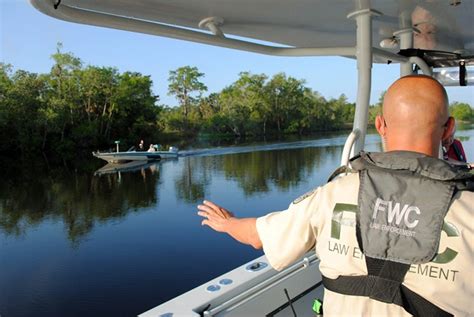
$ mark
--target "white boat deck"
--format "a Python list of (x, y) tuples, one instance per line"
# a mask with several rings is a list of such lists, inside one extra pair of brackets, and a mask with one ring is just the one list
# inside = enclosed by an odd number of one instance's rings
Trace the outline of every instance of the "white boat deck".
[(265, 256), (260, 257), (206, 283), (190, 291), (144, 313), (139, 317), (202, 316), (294, 316), (293, 312), (286, 295), (285, 289), (292, 300), (292, 305), (298, 316), (316, 316), (312, 310), (313, 300), (317, 298), (322, 299), (323, 288), (321, 284), (321, 276), (318, 269), (319, 261), (313, 252), (307, 254), (304, 258), (285, 269), (279, 272), (271, 268)]

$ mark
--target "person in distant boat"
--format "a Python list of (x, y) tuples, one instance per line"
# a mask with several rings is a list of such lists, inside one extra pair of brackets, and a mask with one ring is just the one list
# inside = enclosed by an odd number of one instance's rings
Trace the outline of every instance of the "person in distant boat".
[(461, 141), (454, 138), (455, 130), (454, 128), (452, 135), (450, 135), (447, 139), (443, 141), (443, 155), (445, 160), (451, 160), (463, 162), (467, 162), (467, 160), (464, 149), (462, 145)]
[(259, 218), (238, 218), (226, 209), (206, 200), (198, 207), (198, 215), (203, 217), (202, 224), (216, 231), (227, 233), (238, 241), (263, 250), (270, 264), (277, 270), (283, 269), (302, 257), (305, 253), (314, 248), (320, 260), (320, 270), (325, 290), (323, 307), (325, 316), (467, 316), (473, 313), (474, 284), (472, 280), (472, 264), (474, 260), (474, 230), (472, 222), (474, 218), (474, 178), (466, 165), (453, 164), (438, 158), (441, 142), (452, 135), (455, 122), (448, 112), (448, 101), (446, 91), (437, 81), (427, 76), (411, 75), (402, 78), (393, 83), (385, 95), (382, 115), (377, 116), (375, 125), (386, 146), (386, 153), (361, 153), (351, 160), (351, 167), (325, 185), (314, 189), (293, 201), (287, 210), (268, 214)]
[(144, 140), (140, 140), (140, 142), (138, 146), (139, 151), (143, 151), (145, 150), (144, 145)]
[(147, 152), (156, 152), (156, 150), (153, 144), (150, 144), (150, 146)]

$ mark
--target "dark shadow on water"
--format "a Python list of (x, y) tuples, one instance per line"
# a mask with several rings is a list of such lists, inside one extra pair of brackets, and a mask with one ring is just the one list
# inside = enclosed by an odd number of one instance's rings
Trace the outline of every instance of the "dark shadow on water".
[(156, 189), (160, 181), (158, 166), (142, 168), (138, 173), (121, 173), (117, 172), (96, 176), (91, 172), (86, 172), (62, 166), (50, 169), (42, 162), (7, 162), (4, 167), (8, 166), (7, 170), (1, 171), (5, 176), (0, 184), (0, 230), (8, 235), (21, 236), (28, 230), (40, 225), (45, 220), (61, 221), (64, 225), (65, 232), (68, 240), (74, 245), (78, 243), (93, 229), (96, 224), (112, 220), (116, 221), (122, 219), (130, 212), (136, 212), (157, 203)]

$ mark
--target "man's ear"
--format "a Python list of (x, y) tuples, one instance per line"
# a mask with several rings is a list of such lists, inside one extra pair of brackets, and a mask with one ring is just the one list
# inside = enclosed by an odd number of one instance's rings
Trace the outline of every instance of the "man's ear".
[(386, 127), (384, 118), (380, 115), (377, 115), (375, 121), (375, 127), (381, 137), (384, 137), (386, 133)]
[(454, 118), (450, 116), (447, 121), (446, 124), (444, 131), (442, 135), (442, 139), (440, 140), (444, 141), (451, 137), (454, 133), (455, 125), (455, 120)]

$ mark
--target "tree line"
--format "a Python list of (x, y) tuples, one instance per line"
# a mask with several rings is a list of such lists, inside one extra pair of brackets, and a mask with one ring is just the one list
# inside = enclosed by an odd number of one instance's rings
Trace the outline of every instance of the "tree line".
[(236, 136), (263, 135), (289, 133), (307, 134), (316, 131), (341, 129), (346, 123), (351, 123), (354, 115), (355, 105), (348, 102), (346, 97), (342, 95), (337, 99), (326, 100), (317, 92), (305, 86), (304, 80), (299, 80), (282, 73), (277, 74), (270, 78), (263, 74), (254, 74), (247, 72), (240, 73), (238, 79), (218, 93), (212, 93), (205, 97), (201, 95), (206, 91), (206, 87), (200, 80), (204, 75), (194, 67), (186, 66), (171, 72), (169, 88), (170, 94), (175, 95), (179, 102), (179, 107), (164, 107), (160, 122), (164, 131), (187, 131), (191, 133), (205, 132), (213, 134), (232, 134)]
[[(305, 86), (305, 82), (282, 73), (270, 77), (264, 74), (240, 73), (239, 78), (219, 92), (207, 94), (207, 88), (203, 81), (204, 75), (195, 67), (185, 66), (169, 72), (168, 93), (176, 98), (178, 105), (171, 106), (160, 103), (159, 95), (154, 95), (150, 76), (135, 72), (119, 72), (116, 68), (86, 65), (72, 53), (62, 51), (62, 46), (59, 42), (56, 52), (51, 55), (54, 63), (49, 73), (38, 74), (22, 70), (13, 71), (12, 65), (0, 63), (0, 153), (23, 153), (40, 152), (51, 154), (75, 153), (88, 150), (110, 147), (114, 140), (121, 140), (125, 146), (135, 145), (141, 139), (151, 140), (157, 143), (205, 134), (213, 135), (228, 135), (240, 137), (282, 134), (307, 134), (319, 131), (336, 130), (349, 126), (353, 120), (355, 107), (343, 94), (338, 98), (326, 99), (317, 92)], [(452, 111), (466, 121), (473, 120), (473, 109), (467, 104), (454, 103)], [(373, 118), (380, 108), (380, 103), (371, 108), (369, 117)]]

